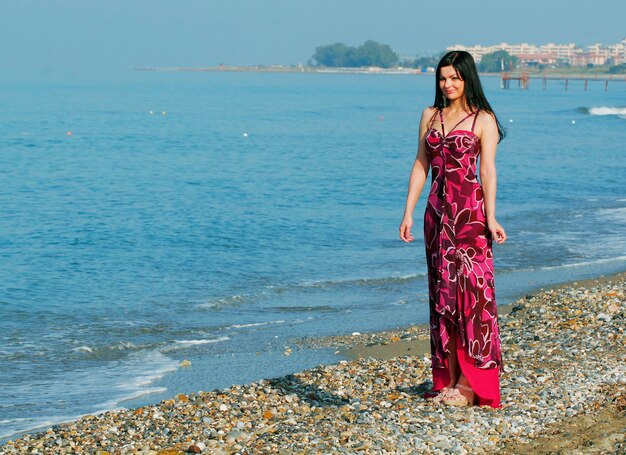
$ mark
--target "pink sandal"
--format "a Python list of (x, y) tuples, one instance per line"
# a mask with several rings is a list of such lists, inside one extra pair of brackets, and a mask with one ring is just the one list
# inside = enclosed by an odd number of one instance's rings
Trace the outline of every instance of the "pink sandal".
[[(475, 398), (475, 394), (472, 388), (458, 384), (452, 389), (449, 389), (448, 393), (443, 398), (443, 403), (447, 405), (454, 406), (469, 406), (474, 404)], [(470, 393), (469, 397), (464, 396), (459, 390), (463, 390)]]

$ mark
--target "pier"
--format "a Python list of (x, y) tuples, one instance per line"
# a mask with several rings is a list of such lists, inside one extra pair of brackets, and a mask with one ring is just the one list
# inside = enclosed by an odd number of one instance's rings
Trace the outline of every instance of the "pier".
[(511, 81), (518, 81), (518, 87), (522, 89), (528, 89), (530, 76), (525, 73), (515, 73), (508, 71), (507, 72), (503, 71), (501, 74), (501, 88), (505, 89), (509, 89)]
[(565, 90), (568, 90), (570, 81), (584, 81), (584, 90), (586, 91), (588, 87), (588, 82), (593, 81), (604, 82), (604, 90), (608, 91), (609, 81), (626, 82), (626, 75), (598, 74), (589, 75), (581, 74), (531, 74), (524, 72), (503, 71), (501, 74), (501, 89), (507, 89), (511, 88), (511, 81), (517, 81), (517, 86), (522, 89), (528, 89), (530, 84), (530, 79), (540, 79), (542, 82), (542, 89), (545, 90), (547, 85), (547, 80), (564, 81)]

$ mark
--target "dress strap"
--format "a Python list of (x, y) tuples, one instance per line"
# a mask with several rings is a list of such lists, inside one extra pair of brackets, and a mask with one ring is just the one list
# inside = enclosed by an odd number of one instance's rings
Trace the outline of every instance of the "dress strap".
[(441, 134), (445, 137), (445, 128), (443, 118), (443, 109), (441, 108), (439, 108), (439, 116), (442, 130)]
[[(478, 111), (473, 111), (475, 112), (472, 112), (466, 116), (455, 125), (450, 131), (454, 131), (458, 126), (466, 120), (473, 115), (477, 114)], [(474, 118), (474, 123), (476, 119), (477, 118)], [(442, 120), (442, 124), (443, 126), (443, 122)], [(473, 126), (472, 124), (472, 128), (473, 130)]]
[(471, 131), (473, 134), (474, 130), (474, 129), (478, 115), (478, 114), (480, 111), (480, 109), (479, 109), (475, 112), (475, 116), (472, 123)]

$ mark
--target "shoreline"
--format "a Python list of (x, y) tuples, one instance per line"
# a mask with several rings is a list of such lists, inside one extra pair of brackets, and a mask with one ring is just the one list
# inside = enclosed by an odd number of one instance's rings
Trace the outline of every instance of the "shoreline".
[[(384, 331), (335, 336), (319, 338), (304, 338), (294, 343), (296, 346), (316, 349), (331, 347), (337, 348), (336, 352), (346, 360), (356, 360), (361, 358), (370, 357), (382, 359), (388, 359), (403, 355), (430, 355), (429, 331), (427, 324), (418, 324)], [(526, 297), (522, 297), (513, 302), (498, 306), (498, 317), (506, 317), (512, 310), (519, 300), (547, 291), (555, 291), (572, 287), (592, 287), (615, 281), (626, 281), (626, 271), (608, 275), (601, 275), (597, 277), (554, 284), (535, 288), (526, 293)]]
[[(152, 382), (147, 393), (141, 393), (105, 406), (97, 406), (94, 401), (81, 412), (54, 414), (52, 418), (38, 416), (34, 419), (20, 415), (14, 415), (12, 422), (22, 421), (30, 423), (20, 428), (16, 425), (13, 432), (5, 431), (0, 440), (0, 445), (21, 435), (36, 433), (52, 425), (79, 420), (82, 416), (102, 413), (108, 411), (152, 405), (171, 398), (175, 394), (226, 388), (236, 384), (248, 384), (269, 377), (278, 377), (322, 365), (329, 365), (344, 359), (352, 359), (346, 349), (348, 345), (355, 345), (359, 340), (368, 345), (381, 345), (376, 350), (388, 352), (387, 359), (396, 355), (408, 355), (421, 351), (425, 355), (429, 351), (426, 319), (418, 318), (417, 322), (405, 322), (402, 326), (397, 323), (403, 319), (403, 312), (396, 312), (392, 323), (379, 328), (373, 327), (364, 320), (354, 324), (350, 330), (333, 330), (313, 337), (302, 334), (284, 338), (264, 352), (245, 351), (243, 355), (231, 358), (231, 354), (203, 355), (180, 355), (173, 361), (177, 364), (190, 358), (193, 364), (191, 368), (178, 367), (173, 371)], [(575, 283), (592, 282), (609, 279), (626, 268), (624, 263), (621, 267), (597, 270), (595, 275), (587, 270), (564, 274), (548, 275), (541, 280), (533, 280), (508, 274), (500, 275), (499, 288), (509, 290), (500, 294), (499, 303), (500, 314), (519, 298), (534, 292)], [(250, 365), (243, 373), (232, 367), (233, 362), (240, 363), (247, 358), (259, 366)], [(512, 283), (526, 284), (513, 293), (502, 284), (507, 284), (510, 289)], [(422, 347), (413, 347), (410, 343), (417, 338), (421, 338)], [(406, 345), (404, 351), (393, 346), (397, 341)], [(358, 336), (351, 335), (356, 330), (362, 333)], [(374, 350), (372, 356), (381, 355)], [(214, 378), (207, 381), (206, 377)], [(504, 282), (503, 276), (508, 277)]]
[(400, 67), (392, 68), (366, 67), (355, 68), (347, 67), (322, 67), (300, 66), (274, 65), (260, 66), (241, 66), (219, 65), (218, 66), (202, 67), (138, 67), (134, 68), (135, 71), (146, 72), (242, 72), (265, 73), (307, 73), (312, 74), (316, 73), (327, 74), (387, 74), (434, 75), (434, 72), (423, 72), (417, 69)]
[[(352, 358), (281, 377), (192, 395), (178, 395), (173, 399), (133, 410), (111, 411), (55, 426), (47, 432), (24, 436), (1, 447), (9, 453), (21, 453), (25, 447), (68, 453), (87, 447), (129, 454), (144, 447), (154, 450), (168, 448), (186, 449), (195, 441), (210, 448), (209, 454), (219, 449), (229, 453), (242, 449), (258, 450), (261, 443), (269, 453), (284, 443), (296, 450), (301, 442), (288, 438), (294, 432), (311, 442), (311, 431), (318, 435), (316, 445), (321, 450), (344, 448), (356, 451), (361, 446), (374, 449), (381, 433), (388, 435), (389, 425), (410, 422), (401, 437), (396, 435), (392, 443), (410, 450), (446, 450), (444, 440), (436, 440), (436, 432), (418, 442), (413, 430), (436, 423), (441, 428), (460, 423), (465, 412), (483, 424), (505, 426), (510, 438), (496, 438), (488, 433), (477, 436), (474, 423), (471, 433), (489, 447), (505, 450), (546, 438), (564, 443), (567, 438), (559, 436), (559, 424), (564, 428), (604, 420), (603, 432), (613, 436), (616, 428), (624, 428), (626, 372), (623, 362), (625, 349), (623, 320), (626, 312), (626, 271), (615, 275), (553, 286), (547, 290), (540, 290), (500, 309), (506, 372), (503, 376), (503, 409), (501, 413), (479, 408), (464, 410), (440, 409), (421, 399), (420, 392), (427, 387), (430, 375), (429, 358), (423, 356), (426, 329), (418, 326), (392, 331), (317, 339), (317, 347), (337, 346), (343, 356)], [(345, 436), (336, 439), (337, 431), (322, 424), (339, 421)], [(558, 378), (558, 387), (564, 384), (571, 390), (559, 390), (556, 397), (550, 383)], [(354, 424), (364, 425), (373, 431), (362, 433)], [(303, 347), (314, 347), (306, 338)], [(615, 435), (613, 444), (624, 444)], [(474, 449), (469, 439), (464, 447)], [(360, 445), (348, 444), (358, 439)]]
[[(423, 71), (419, 69), (400, 67), (389, 68), (371, 67), (326, 67), (278, 65), (261, 65), (253, 66), (220, 65), (204, 67), (134, 67), (133, 71), (146, 72), (222, 72), (229, 73), (236, 72), (259, 73), (295, 73), (318, 74), (364, 74), (434, 76), (434, 71)], [(626, 75), (622, 74), (574, 72), (559, 72), (547, 71), (543, 72), (516, 70), (511, 74), (527, 74), (530, 79), (579, 79), (617, 81), (626, 81)], [(502, 72), (489, 73), (481, 72), (480, 77), (502, 77)]]

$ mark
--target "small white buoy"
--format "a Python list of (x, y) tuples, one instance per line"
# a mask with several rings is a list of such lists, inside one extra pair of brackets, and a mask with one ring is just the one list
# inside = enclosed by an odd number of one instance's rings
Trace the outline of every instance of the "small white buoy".
[(162, 115), (167, 115), (167, 112), (166, 111), (162, 111)]
[(152, 111), (151, 109), (149, 112), (150, 115), (153, 115), (154, 113), (153, 109)]
[(576, 123), (575, 120), (572, 120), (571, 123), (574, 124)]
[(509, 119), (509, 122), (512, 123), (513, 123), (513, 119)]
[(248, 137), (248, 133), (244, 132), (243, 135), (243, 137)]

